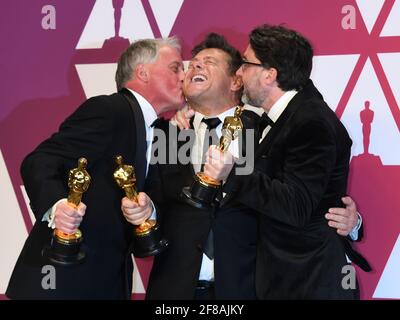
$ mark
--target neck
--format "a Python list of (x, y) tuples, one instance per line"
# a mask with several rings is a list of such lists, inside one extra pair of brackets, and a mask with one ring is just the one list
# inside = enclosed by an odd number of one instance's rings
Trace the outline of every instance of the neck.
[(201, 101), (196, 101), (189, 99), (188, 100), (188, 104), (196, 111), (208, 117), (212, 116), (216, 116), (230, 109), (238, 104), (238, 101), (232, 100), (227, 101), (220, 103), (210, 103), (209, 101), (205, 102)]
[(158, 104), (157, 98), (151, 90), (150, 89), (149, 91), (147, 86), (140, 85), (140, 83), (131, 83), (125, 87), (128, 88), (136, 92), (146, 99), (151, 105), (155, 111), (157, 115), (157, 116), (164, 112), (164, 111)]
[(262, 106), (262, 107), (266, 113), (268, 113), (272, 107), (285, 93), (286, 92), (282, 90), (278, 87), (277, 87), (273, 89), (275, 90), (271, 90), (270, 94), (268, 96), (265, 100)]

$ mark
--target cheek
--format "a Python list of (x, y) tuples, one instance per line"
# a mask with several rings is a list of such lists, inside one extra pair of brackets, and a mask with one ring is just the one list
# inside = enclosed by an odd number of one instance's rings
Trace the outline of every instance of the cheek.
[(182, 89), (183, 85), (179, 79), (180, 78), (176, 77), (170, 81), (170, 86), (171, 90), (174, 90), (175, 92), (183, 90)]
[(255, 80), (253, 77), (243, 77), (243, 81), (245, 89), (246, 88), (250, 88), (254, 86)]

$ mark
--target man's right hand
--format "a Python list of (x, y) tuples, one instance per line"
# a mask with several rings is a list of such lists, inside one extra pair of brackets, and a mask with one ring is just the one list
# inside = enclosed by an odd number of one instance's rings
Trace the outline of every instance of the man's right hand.
[(80, 203), (77, 208), (75, 208), (68, 204), (67, 199), (57, 204), (54, 214), (54, 218), (55, 228), (65, 233), (72, 234), (76, 232), (85, 214), (86, 206), (83, 202)]
[(181, 130), (190, 128), (190, 119), (194, 116), (195, 112), (193, 109), (191, 109), (187, 104), (186, 106), (176, 112), (176, 114), (172, 117), (170, 121), (173, 125), (177, 125)]
[(139, 225), (143, 223), (150, 218), (153, 211), (154, 210), (152, 202), (148, 195), (141, 191), (138, 195), (138, 202), (131, 200), (126, 197), (122, 198), (121, 205), (121, 209), (126, 220), (130, 223), (134, 225)]

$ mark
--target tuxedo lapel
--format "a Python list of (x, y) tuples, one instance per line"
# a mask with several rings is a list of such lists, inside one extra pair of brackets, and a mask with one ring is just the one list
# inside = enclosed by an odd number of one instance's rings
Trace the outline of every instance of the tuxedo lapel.
[[(195, 174), (194, 170), (193, 165), (190, 160), (190, 162), (188, 164), (184, 165), (182, 164), (183, 169), (184, 167), (185, 173), (185, 174), (189, 174), (190, 176), (194, 176)], [(188, 143), (188, 139), (184, 140), (186, 141), (179, 141), (178, 139), (178, 150), (186, 143)], [(194, 123), (194, 116), (190, 119), (189, 123), (190, 125), (189, 130), (194, 130), (193, 121)], [(191, 153), (190, 151), (190, 155), (191, 157)], [(179, 134), (180, 130), (178, 133)], [(192, 147), (193, 149), (193, 146)]]
[(263, 140), (261, 142), (257, 150), (255, 158), (256, 159), (267, 153), (270, 149), (273, 144), (276, 140), (282, 133), (285, 126), (287, 122), (289, 122), (291, 117), (299, 110), (302, 93), (300, 91), (289, 103), (285, 109), (279, 117)]
[(137, 182), (137, 187), (138, 191), (144, 190), (143, 189), (146, 176), (146, 169), (147, 165), (146, 160), (146, 153), (147, 145), (146, 138), (145, 121), (140, 107), (138, 102), (131, 92), (126, 89), (122, 89), (121, 92), (128, 102), (131, 107), (132, 111), (134, 115), (135, 123), (136, 148), (135, 153), (135, 170)]

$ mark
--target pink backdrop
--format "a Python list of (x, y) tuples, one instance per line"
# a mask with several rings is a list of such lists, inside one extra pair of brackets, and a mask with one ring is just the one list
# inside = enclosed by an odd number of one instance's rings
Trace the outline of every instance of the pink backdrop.
[[(206, 33), (213, 31), (222, 33), (242, 51), (246, 47), (247, 35), (253, 27), (262, 23), (278, 24), (283, 23), (300, 31), (313, 42), (316, 55), (312, 77), (330, 105), (345, 124), (353, 140), (349, 193), (357, 202), (365, 223), (365, 239), (357, 246), (372, 264), (374, 271), (368, 274), (358, 270), (363, 298), (400, 298), (400, 216), (400, 193), (398, 185), (400, 180), (400, 77), (400, 0), (353, 1), (282, 0), (278, 1), (260, 0), (167, 0), (136, 0), (114, 1), (118, 5), (123, 5), (119, 32), (120, 38), (115, 37), (113, 0), (33, 1), (2, 1), (0, 15), (2, 49), (0, 59), (2, 79), (0, 101), (0, 216), (0, 295), (4, 294), (12, 268), (33, 222), (19, 172), (20, 163), (25, 155), (57, 129), (62, 120), (89, 96), (116, 91), (112, 81), (116, 60), (125, 42), (140, 38), (176, 35), (182, 39), (184, 59), (189, 59), (191, 48), (203, 38)], [(359, 112), (364, 109), (365, 101), (369, 101), (374, 114), (370, 138), (369, 156), (365, 153)], [(139, 273), (135, 275), (135, 294), (142, 299), (152, 259), (136, 259)]]

